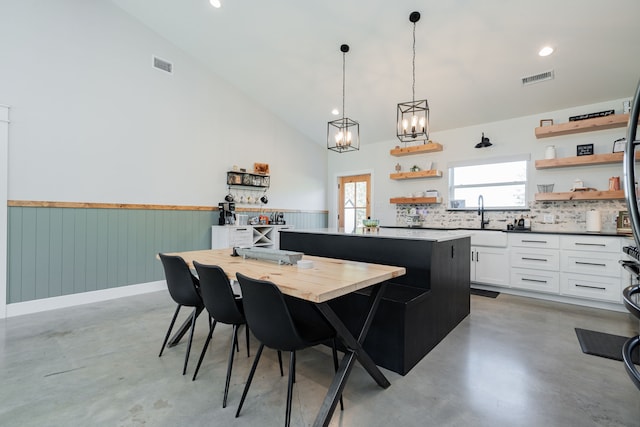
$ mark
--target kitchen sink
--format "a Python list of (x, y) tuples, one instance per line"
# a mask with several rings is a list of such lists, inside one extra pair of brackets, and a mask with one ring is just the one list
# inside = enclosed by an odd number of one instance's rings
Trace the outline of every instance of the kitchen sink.
[(471, 245), (474, 246), (507, 247), (507, 233), (501, 231), (495, 230), (476, 230), (472, 231), (471, 238)]

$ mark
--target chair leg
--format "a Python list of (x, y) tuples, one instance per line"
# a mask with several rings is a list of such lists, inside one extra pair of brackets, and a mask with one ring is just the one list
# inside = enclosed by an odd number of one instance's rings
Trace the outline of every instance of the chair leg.
[(231, 347), (230, 351), (229, 356), (227, 371), (225, 386), (223, 401), (223, 408), (226, 408), (227, 399), (230, 382), (230, 378), (232, 370), (234, 355), (234, 349), (237, 345), (237, 333), (238, 325), (233, 325), (233, 329)]
[[(332, 340), (332, 351), (334, 364), (334, 368), (335, 372), (337, 372), (339, 368), (338, 358), (337, 353), (336, 344), (336, 340), (334, 337)], [(342, 395), (340, 397), (340, 407), (343, 412), (344, 408), (344, 407)]]
[(168, 330), (163, 342), (161, 349), (161, 350), (158, 357), (161, 357), (164, 349), (171, 333), (173, 327), (175, 323), (175, 321), (182, 306), (179, 303), (175, 311)]
[(280, 350), (277, 351), (277, 352), (279, 364), (281, 376), (283, 376), (283, 370), (282, 359), (282, 355)]
[(247, 357), (250, 357), (250, 342), (249, 329), (248, 324), (245, 324), (246, 345), (247, 349)]
[(285, 427), (289, 427), (290, 425), (291, 413), (292, 399), (293, 385), (295, 381), (295, 351), (291, 351), (290, 354), (289, 373), (288, 382), (287, 397), (286, 408), (285, 423)]
[(192, 343), (195, 326), (196, 320), (197, 319), (196, 312), (197, 309), (194, 309), (191, 322), (189, 339), (185, 357), (184, 365), (182, 374), (185, 375), (186, 373), (188, 362), (191, 347)]
[(211, 340), (214, 329), (217, 323), (218, 322), (209, 315), (209, 327), (210, 325), (209, 333), (206, 340), (200, 355), (198, 363), (192, 379), (194, 382), (198, 373), (202, 362)]
[(237, 338), (237, 329), (234, 324), (234, 326), (233, 331), (234, 329), (234, 334), (236, 335), (236, 339), (234, 340), (235, 344), (236, 353), (237, 352), (239, 352), (239, 346)]
[(257, 351), (249, 376), (245, 385), (241, 399), (235, 417), (239, 417), (240, 412), (245, 399), (253, 377), (255, 373), (256, 368), (262, 352), (264, 348), (264, 344), (261, 343)]

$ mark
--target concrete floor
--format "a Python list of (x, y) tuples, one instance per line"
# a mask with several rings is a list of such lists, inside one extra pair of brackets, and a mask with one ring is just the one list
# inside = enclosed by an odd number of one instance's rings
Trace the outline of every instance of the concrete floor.
[[(165, 291), (152, 294), (7, 319), (0, 322), (0, 426), (283, 426), (287, 378), (279, 375), (275, 352), (266, 349), (239, 419), (233, 418), (252, 359), (247, 358), (243, 340), (236, 358), (229, 397), (229, 406), (224, 410), (221, 404), (231, 328), (219, 325), (196, 382), (190, 381), (208, 328), (203, 316), (199, 320), (187, 376), (180, 375), (187, 340), (157, 358), (158, 351), (175, 306)], [(505, 295), (492, 299), (472, 295), (471, 314), (405, 377), (383, 370), (392, 384), (387, 390), (379, 388), (357, 363), (344, 392), (345, 410), (336, 412), (330, 425), (334, 426), (640, 426), (640, 392), (633, 385), (620, 362), (582, 354), (573, 328), (577, 327), (628, 336), (635, 334), (638, 324), (626, 314)], [(292, 418), (292, 426), (311, 426), (334, 370), (328, 349), (318, 348), (299, 352)], [(258, 347), (252, 340), (252, 356)]]

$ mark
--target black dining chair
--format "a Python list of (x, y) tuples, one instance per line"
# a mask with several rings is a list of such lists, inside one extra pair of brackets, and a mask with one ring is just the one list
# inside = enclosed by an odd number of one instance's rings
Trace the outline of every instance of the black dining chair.
[[(226, 407), (228, 392), (234, 357), (234, 351), (238, 346), (237, 334), (239, 326), (246, 325), (242, 299), (234, 294), (229, 280), (223, 269), (218, 266), (201, 264), (194, 260), (193, 264), (198, 274), (200, 282), (200, 291), (204, 305), (210, 316), (210, 327), (208, 336), (204, 345), (192, 380), (195, 380), (212, 337), (217, 322), (233, 325), (231, 345), (228, 361), (223, 403), (223, 408)], [(247, 357), (250, 357), (249, 342), (249, 328), (245, 326), (247, 353)]]
[[(293, 384), (295, 380), (295, 351), (310, 347), (330, 341), (332, 345), (334, 368), (337, 372), (338, 364), (336, 345), (336, 331), (310, 302), (291, 297), (285, 297), (274, 283), (269, 281), (254, 279), (237, 272), (236, 276), (241, 288), (246, 319), (250, 329), (260, 343), (236, 413), (238, 417), (254, 376), (261, 354), (265, 346), (277, 350), (290, 352), (289, 372), (285, 421), (285, 426), (290, 426)], [(342, 397), (340, 401), (342, 409)]]
[(159, 357), (161, 357), (170, 335), (181, 307), (185, 306), (194, 308), (191, 316), (190, 333), (184, 362), (183, 375), (186, 374), (187, 367), (198, 311), (204, 310), (204, 304), (199, 292), (199, 281), (191, 272), (184, 259), (179, 256), (168, 255), (160, 253), (159, 256), (165, 272), (165, 276), (169, 292), (173, 300), (178, 304), (163, 342)]

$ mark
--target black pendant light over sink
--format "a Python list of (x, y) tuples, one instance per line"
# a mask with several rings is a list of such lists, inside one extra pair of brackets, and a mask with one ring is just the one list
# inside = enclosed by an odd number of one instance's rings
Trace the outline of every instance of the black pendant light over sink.
[(343, 57), (342, 102), (342, 118), (328, 122), (327, 129), (327, 148), (340, 153), (350, 151), (354, 151), (359, 150), (359, 123), (353, 120), (345, 117), (345, 57), (347, 52), (349, 52), (349, 46), (343, 43), (340, 47)]
[(397, 106), (397, 136), (401, 142), (421, 142), (426, 143), (429, 139), (429, 107), (426, 99), (415, 101), (415, 35), (416, 23), (420, 18), (420, 13), (415, 11), (410, 14), (409, 19), (413, 24), (412, 88), (412, 100), (409, 102), (399, 103)]
[(484, 133), (482, 133), (481, 142), (480, 142), (475, 145), (475, 148), (484, 148), (492, 146), (493, 144), (491, 143), (489, 138), (484, 136)]

